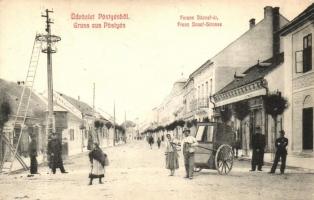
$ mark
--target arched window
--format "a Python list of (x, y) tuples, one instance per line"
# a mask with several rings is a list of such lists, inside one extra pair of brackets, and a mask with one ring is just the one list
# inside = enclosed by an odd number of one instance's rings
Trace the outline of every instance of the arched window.
[(303, 103), (303, 108), (305, 108), (314, 107), (314, 105), (313, 98), (309, 95), (305, 97)]

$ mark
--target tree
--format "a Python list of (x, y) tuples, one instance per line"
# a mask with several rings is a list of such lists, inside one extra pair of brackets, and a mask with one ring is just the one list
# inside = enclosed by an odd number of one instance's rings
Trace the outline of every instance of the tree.
[[(243, 128), (242, 130), (243, 125), (243, 123), (242, 125), (244, 119), (250, 112), (249, 106), (247, 101), (240, 101), (233, 104), (233, 111), (235, 115), (235, 116), (239, 121), (240, 119), (240, 133), (239, 135), (243, 136)], [(241, 138), (244, 138), (245, 140), (245, 151), (247, 155), (247, 145), (246, 136), (245, 136)]]
[(227, 106), (225, 106), (225, 108), (220, 110), (221, 119), (224, 123), (225, 122), (229, 121), (232, 115), (231, 109)]
[(112, 127), (112, 123), (110, 122), (106, 122), (105, 125), (108, 130)]
[(94, 123), (94, 124), (96, 131), (96, 138), (98, 143), (100, 143), (100, 137), (99, 136), (100, 132), (102, 129), (104, 125), (105, 124), (101, 121), (100, 120), (96, 120)]
[(187, 127), (190, 128), (193, 126), (192, 122), (191, 121), (187, 121), (186, 124)]
[(277, 130), (277, 117), (283, 113), (288, 106), (288, 104), (287, 100), (283, 97), (282, 97), (280, 92), (276, 92), (276, 93), (269, 94), (263, 97), (264, 101), (265, 110), (266, 114), (271, 115), (274, 122), (274, 135), (273, 133), (274, 141), (275, 141)]
[(0, 100), (0, 130), (2, 131), (3, 128), (5, 123), (9, 120), (9, 115), (11, 114), (12, 110), (11, 106), (7, 97), (5, 93), (1, 92), (1, 95), (3, 95), (1, 99)]

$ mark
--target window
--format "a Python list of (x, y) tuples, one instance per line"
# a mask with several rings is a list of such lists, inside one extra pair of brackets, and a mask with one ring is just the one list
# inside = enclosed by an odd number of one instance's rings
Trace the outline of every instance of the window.
[(210, 79), (210, 88), (209, 95), (212, 95), (212, 85), (213, 87), (212, 83), (212, 79)]
[(200, 86), (198, 86), (198, 99), (200, 99)]
[(303, 71), (303, 51), (296, 51), (295, 54), (295, 67), (296, 69), (295, 68), (296, 73), (302, 73)]
[(73, 141), (74, 139), (74, 129), (70, 129), (69, 132), (70, 130), (70, 141)]
[(204, 98), (204, 84), (202, 84), (202, 90), (201, 97)]
[(208, 82), (204, 83), (206, 84), (206, 98), (208, 98)]
[(197, 132), (196, 137), (197, 141), (206, 142), (212, 142), (213, 138), (213, 134), (214, 128), (213, 126), (209, 126), (205, 125), (206, 126), (199, 126)]
[(312, 70), (312, 34), (307, 34), (303, 39), (303, 56), (302, 54), (303, 60), (303, 72), (306, 72)]

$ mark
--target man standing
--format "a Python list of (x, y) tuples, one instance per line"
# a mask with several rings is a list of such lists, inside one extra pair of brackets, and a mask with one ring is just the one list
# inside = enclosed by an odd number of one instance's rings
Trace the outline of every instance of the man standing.
[(253, 151), (252, 155), (252, 159), (251, 163), (252, 167), (250, 171), (254, 171), (256, 170), (256, 166), (258, 166), (258, 171), (262, 171), (263, 162), (264, 156), (264, 149), (266, 145), (265, 136), (261, 134), (261, 130), (260, 127), (256, 127), (255, 134), (253, 134), (252, 141), (252, 147)]
[(194, 158), (195, 146), (199, 145), (198, 144), (197, 140), (194, 137), (190, 135), (190, 130), (188, 129), (184, 129), (183, 134), (184, 132), (185, 137), (182, 142), (183, 150), (184, 162), (185, 166), (186, 174), (185, 178), (188, 178), (193, 179), (194, 161)]
[(271, 171), (268, 173), (275, 173), (276, 168), (279, 161), (280, 158), (281, 160), (281, 169), (280, 167), (281, 174), (284, 174), (285, 166), (286, 166), (286, 162), (287, 152), (286, 147), (288, 144), (288, 139), (284, 137), (285, 133), (284, 130), (281, 130), (280, 133), (280, 137), (276, 139), (275, 144), (275, 145), (277, 149), (275, 156), (274, 162), (272, 166)]
[(151, 149), (152, 149), (152, 145), (154, 144), (154, 139), (152, 135), (150, 135), (148, 139), (149, 144)]
[(49, 165), (51, 168), (54, 175), (56, 172), (56, 168), (60, 168), (61, 173), (69, 173), (67, 172), (66, 172), (63, 165), (62, 154), (62, 146), (61, 141), (60, 141), (55, 133), (54, 132), (51, 136), (51, 138), (48, 143), (48, 155), (50, 158), (50, 163)]
[(38, 174), (38, 170), (37, 153), (37, 143), (36, 139), (34, 135), (29, 136), (31, 137), (31, 142), (29, 143), (29, 147), (28, 151), (29, 149), (30, 165), (30, 173), (33, 174)]

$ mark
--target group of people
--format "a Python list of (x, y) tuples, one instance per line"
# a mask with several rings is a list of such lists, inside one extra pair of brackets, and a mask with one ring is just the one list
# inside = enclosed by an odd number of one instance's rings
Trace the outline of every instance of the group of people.
[[(165, 143), (166, 169), (170, 169), (170, 176), (174, 176), (175, 170), (179, 168), (179, 156), (178, 151), (182, 145), (184, 161), (186, 175), (185, 178), (193, 179), (194, 162), (195, 152), (195, 148), (198, 144), (198, 143), (195, 137), (191, 136), (189, 129), (184, 129), (183, 134), (184, 132), (185, 137), (180, 144), (169, 134), (165, 135), (167, 139)], [(257, 171), (262, 171), (262, 167), (264, 163), (264, 153), (266, 142), (265, 135), (261, 134), (261, 131), (259, 127), (256, 127), (256, 132), (253, 136), (252, 141), (252, 150), (251, 171), (255, 171), (257, 166)], [(275, 158), (273, 164), (269, 173), (275, 173), (279, 160), (281, 160), (281, 164), (280, 171), (283, 175), (286, 165), (286, 160), (287, 152), (286, 148), (288, 144), (288, 139), (284, 137), (285, 133), (282, 129), (280, 132), (280, 137), (275, 141), (276, 151)]]
[[(91, 169), (89, 176), (89, 185), (92, 185), (93, 179), (98, 178), (101, 185), (102, 183), (102, 179), (104, 176), (105, 170), (105, 166), (109, 165), (108, 156), (102, 150), (97, 142), (94, 142), (92, 150), (88, 153)], [(54, 175), (56, 173), (56, 169), (59, 168), (62, 173), (69, 173), (65, 169), (63, 164), (62, 153), (62, 144), (60, 139), (58, 138), (56, 133), (53, 133), (48, 139), (48, 146), (47, 151), (48, 165)], [(37, 147), (37, 143), (35, 135), (31, 135), (31, 141), (29, 145), (30, 167), (30, 176), (33, 176), (34, 174), (38, 174)]]
[[(262, 171), (262, 167), (264, 163), (264, 151), (266, 146), (266, 142), (265, 135), (261, 134), (261, 130), (259, 126), (256, 129), (256, 133), (253, 135), (252, 140), (252, 150), (251, 170), (249, 171), (255, 171), (257, 166), (257, 171)], [(275, 144), (276, 149), (275, 158), (273, 164), (269, 173), (275, 173), (279, 160), (281, 160), (281, 166), (280, 170), (281, 174), (284, 174), (286, 163), (287, 152), (286, 148), (288, 144), (288, 140), (285, 136), (285, 134), (284, 130), (280, 130), (280, 137), (276, 139)]]
[[(147, 139), (151, 149), (152, 149), (154, 142), (154, 138), (151, 134), (150, 137), (149, 135)], [(157, 139), (157, 143), (158, 149), (162, 146), (161, 145), (162, 140), (159, 136)]]
[(166, 163), (166, 169), (170, 169), (170, 176), (174, 176), (175, 170), (179, 168), (179, 160), (178, 162), (179, 156), (178, 151), (181, 147), (182, 145), (184, 161), (186, 175), (185, 178), (193, 179), (194, 163), (195, 148), (198, 144), (198, 143), (195, 137), (191, 136), (190, 133), (191, 133), (189, 129), (184, 129), (183, 133), (184, 133), (185, 137), (182, 141), (181, 144), (171, 137), (170, 133), (166, 135), (167, 139), (165, 144), (166, 148), (165, 147)]
[[(59, 168), (62, 174), (63, 173), (68, 173), (65, 169), (63, 164), (62, 153), (62, 147), (61, 140), (58, 138), (56, 133), (51, 134), (48, 139), (47, 154), (48, 165), (54, 174), (56, 173), (56, 169)], [(37, 155), (38, 157), (37, 150), (37, 141), (35, 136), (34, 135), (30, 135), (31, 141), (29, 144), (29, 148), (30, 166), (30, 172), (31, 176), (35, 174), (38, 174), (38, 166)]]
[[(165, 147), (166, 165), (166, 169), (170, 169), (170, 176), (174, 176), (175, 170), (179, 168), (179, 156), (178, 152), (182, 146), (186, 174), (185, 178), (193, 179), (195, 148), (198, 144), (196, 138), (192, 136), (189, 129), (184, 129), (183, 133), (185, 136), (181, 143), (172, 138), (170, 134), (166, 135)], [(109, 165), (108, 156), (102, 150), (97, 142), (94, 142), (91, 150), (88, 154), (91, 166), (91, 171), (89, 174), (89, 185), (92, 185), (93, 179), (98, 178), (101, 185), (104, 176), (105, 170), (105, 166)], [(48, 157), (48, 164), (54, 175), (56, 173), (56, 169), (59, 168), (62, 173), (67, 173), (63, 165), (62, 154), (62, 148), (61, 141), (54, 132), (49, 138), (47, 151)], [(257, 171), (262, 171), (262, 169), (264, 158), (264, 151), (266, 144), (265, 136), (261, 132), (260, 128), (258, 126), (252, 140), (252, 152), (251, 171), (255, 171), (257, 166)], [(280, 137), (275, 141), (276, 151), (275, 157), (270, 173), (275, 173), (279, 161), (281, 158), (281, 166), (280, 171), (282, 175), (285, 169), (287, 152), (286, 148), (288, 144), (288, 139), (284, 137), (285, 133), (282, 129), (280, 132)], [(31, 163), (30, 168), (30, 172), (32, 175), (38, 173), (37, 151), (37, 142), (35, 137), (31, 135), (31, 141), (29, 145), (29, 154)], [(153, 144), (153, 138), (151, 135), (148, 140), (150, 144)], [(161, 140), (159, 138), (158, 143), (158, 147), (160, 147)]]

